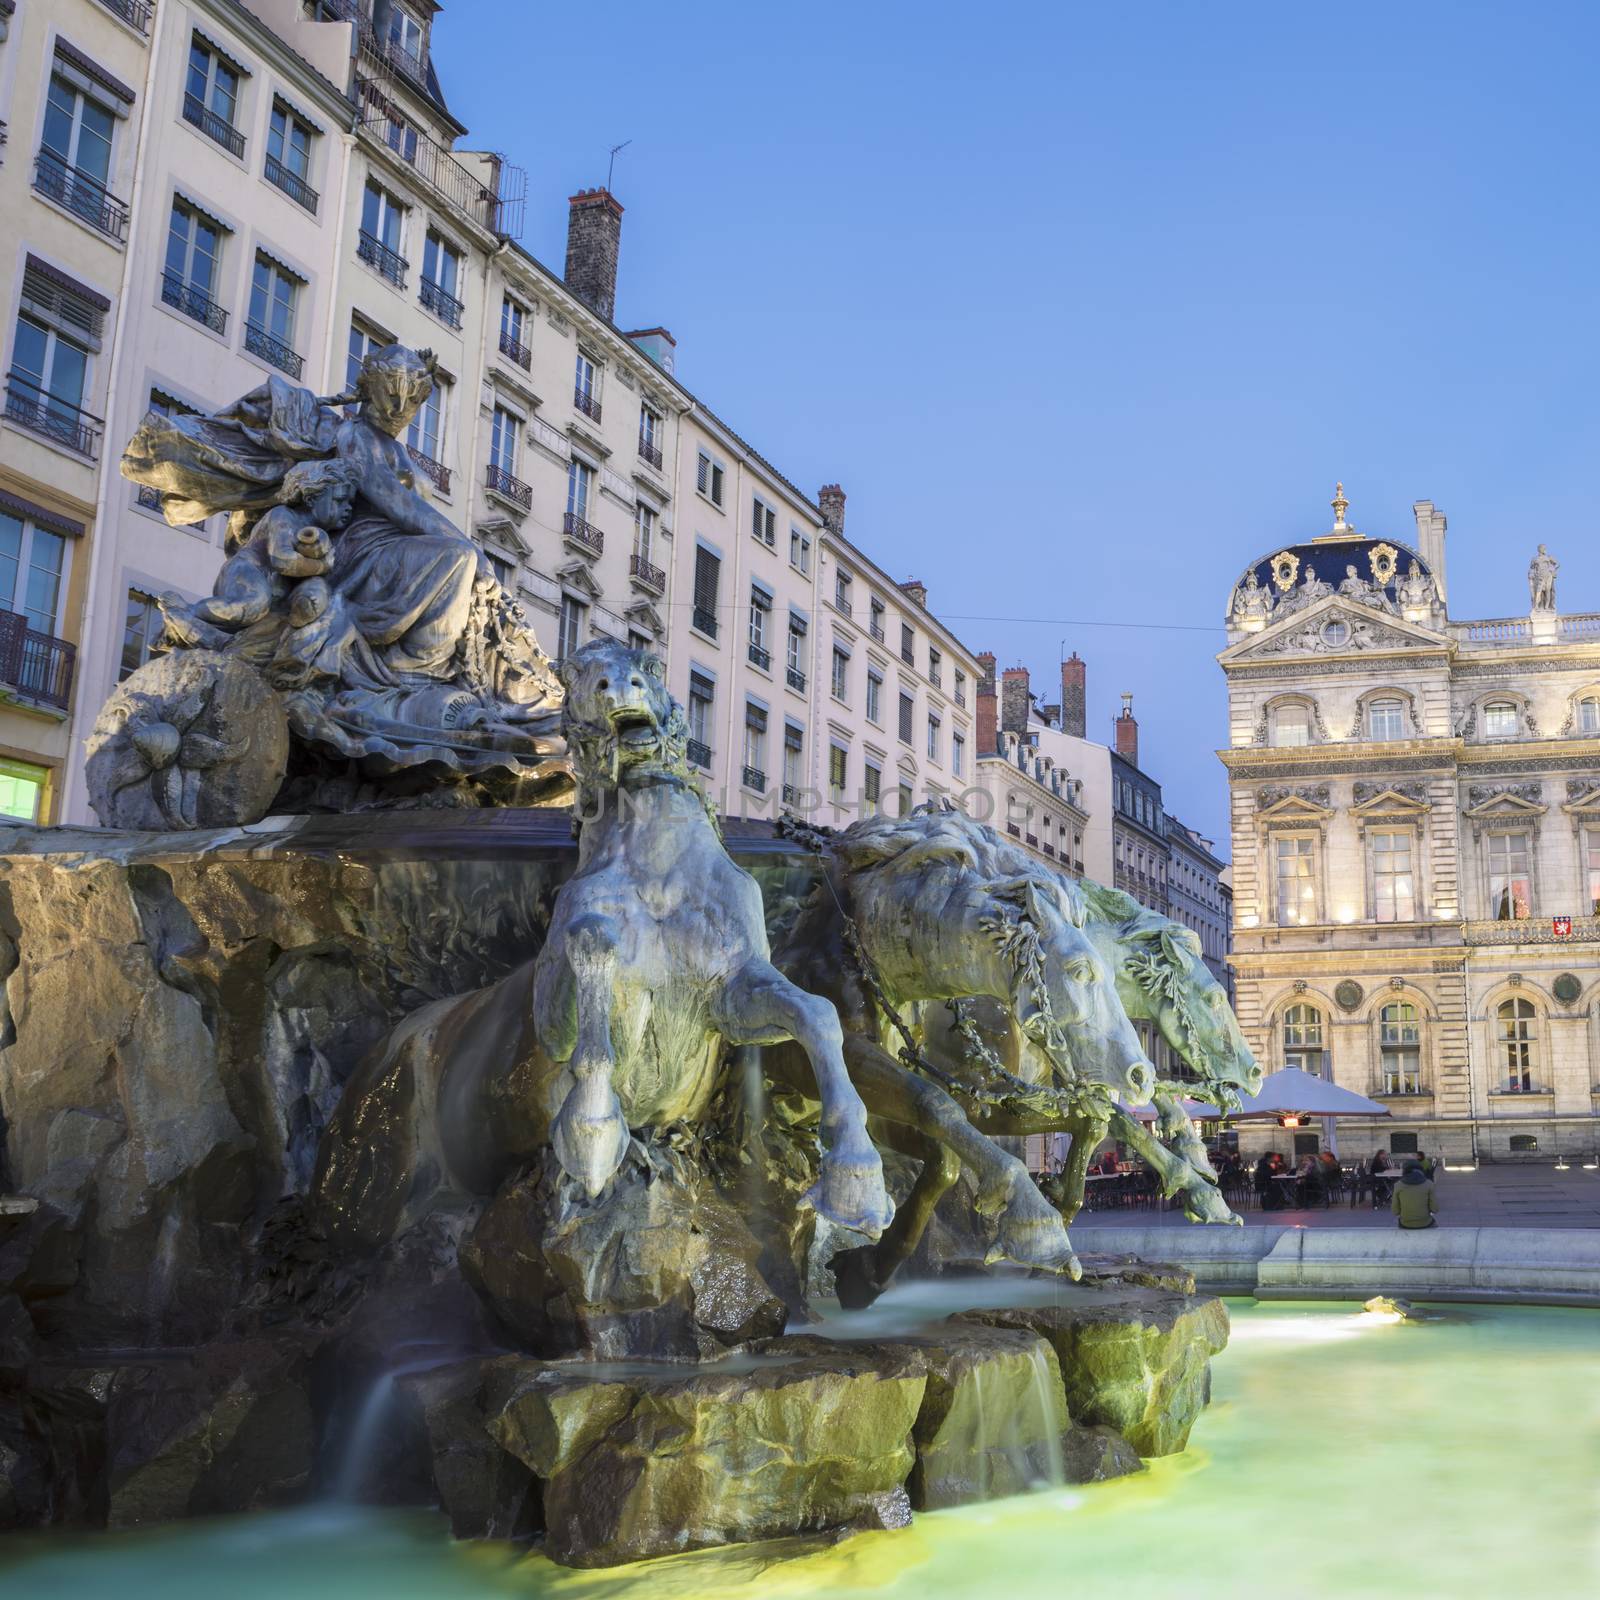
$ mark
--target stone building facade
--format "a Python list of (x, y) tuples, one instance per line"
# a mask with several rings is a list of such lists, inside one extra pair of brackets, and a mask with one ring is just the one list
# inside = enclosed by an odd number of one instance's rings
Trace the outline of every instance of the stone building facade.
[[(1414, 542), (1357, 533), (1341, 489), (1331, 532), (1269, 552), (1242, 573), (1228, 600), (1229, 647), (1219, 657), (1229, 689), (1228, 772), (1232, 804), (1236, 1001), (1241, 1024), (1266, 1067), (1303, 1066), (1387, 1104), (1392, 1116), (1379, 1122), (1340, 1120), (1335, 1133), (1345, 1153), (1418, 1148), (1456, 1161), (1595, 1156), (1600, 1069), (1600, 615), (1557, 610), (1554, 561), (1541, 548), (1528, 569), (1530, 609), (1495, 619), (1458, 622), (1448, 612), (1444, 514), (1418, 501)], [(1247, 1143), (1304, 1144), (1325, 1135), (1245, 1126)]]

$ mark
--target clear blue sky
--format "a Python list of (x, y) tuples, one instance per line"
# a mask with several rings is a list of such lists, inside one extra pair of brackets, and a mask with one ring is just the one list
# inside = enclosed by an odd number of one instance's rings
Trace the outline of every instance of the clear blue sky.
[[(1414, 499), (1431, 498), (1448, 513), (1452, 613), (1485, 617), (1526, 611), (1525, 567), (1540, 539), (1560, 558), (1562, 608), (1600, 611), (1600, 553), (1596, 547), (1597, 52), (1600, 8), (1592, 4), (1069, 4), (1042, 6), (587, 4), (454, 0), (436, 23), (435, 53), (447, 95), (479, 148), (501, 148), (530, 174), (525, 246), (559, 269), (569, 192), (604, 180), (608, 146), (628, 138), (613, 187), (626, 206), (617, 310), (622, 326), (668, 325), (679, 340), (679, 376), (807, 491), (835, 479), (849, 492), (848, 529), (892, 575), (924, 578), (934, 607), (969, 644), (1052, 683), (1063, 640), (1090, 661), (1090, 734), (1107, 739), (1120, 690), (1135, 692), (1146, 768), (1163, 781), (1171, 810), (1226, 842), (1220, 615), (1234, 575), (1254, 555), (1326, 530), (1334, 479), (1343, 478), (1358, 529), (1410, 539)], [(1208, 626), (1214, 633), (1064, 625), (1066, 619)]]

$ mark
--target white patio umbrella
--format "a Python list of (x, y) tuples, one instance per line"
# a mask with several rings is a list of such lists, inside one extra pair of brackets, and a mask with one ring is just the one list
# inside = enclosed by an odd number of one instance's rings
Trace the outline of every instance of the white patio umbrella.
[[(1216, 1106), (1186, 1098), (1180, 1098), (1179, 1104), (1191, 1120), (1217, 1120), (1223, 1115)], [(1153, 1104), (1147, 1104), (1137, 1107), (1130, 1107), (1118, 1100), (1119, 1108), (1140, 1122), (1153, 1123), (1159, 1114)]]
[(1377, 1117), (1391, 1114), (1387, 1106), (1298, 1068), (1284, 1068), (1266, 1076), (1259, 1095), (1240, 1095), (1240, 1109), (1235, 1119), (1262, 1119), (1291, 1115), (1320, 1116), (1328, 1150), (1338, 1153), (1334, 1117)]

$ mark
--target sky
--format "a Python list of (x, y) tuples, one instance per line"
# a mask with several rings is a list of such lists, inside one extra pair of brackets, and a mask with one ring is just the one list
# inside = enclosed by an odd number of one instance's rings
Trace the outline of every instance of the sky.
[(1525, 614), (1527, 563), (1540, 540), (1561, 560), (1561, 609), (1600, 611), (1600, 550), (1595, 539), (1599, 210), (1594, 199), (1600, 6), (1581, 4), (1110, 4), (660, 4), (452, 0), (435, 24), (434, 59), (469, 148), (497, 148), (529, 173), (525, 247), (560, 270), (569, 193), (605, 181), (609, 147), (626, 139), (612, 187), (625, 206), (616, 318), (621, 327), (668, 326), (678, 340), (678, 377), (805, 491), (836, 480), (848, 491), (847, 532), (891, 575), (925, 580), (932, 608), (963, 640), (1053, 689), (1064, 650), (1087, 658), (1090, 736), (1108, 740), (1122, 691), (1133, 692), (1144, 768), (1162, 782), (1169, 810), (1227, 846), (1221, 617), (1236, 576), (1254, 558), (1327, 530), (1336, 479), (1361, 532), (1412, 541), (1417, 498), (1446, 511), (1451, 614), (1459, 618)]

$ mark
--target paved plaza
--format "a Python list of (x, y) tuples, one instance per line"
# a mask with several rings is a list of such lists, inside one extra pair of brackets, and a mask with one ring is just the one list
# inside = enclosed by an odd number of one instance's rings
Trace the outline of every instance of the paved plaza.
[[(1600, 1171), (1571, 1167), (1498, 1165), (1467, 1171), (1443, 1173), (1438, 1182), (1438, 1222), (1448, 1226), (1507, 1226), (1545, 1228), (1600, 1228)], [(1365, 1199), (1353, 1208), (1346, 1199), (1327, 1208), (1262, 1211), (1253, 1206), (1241, 1213), (1246, 1226), (1370, 1227), (1393, 1228), (1396, 1224), (1387, 1206), (1375, 1211)], [(1073, 1224), (1074, 1231), (1098, 1225), (1126, 1226), (1135, 1220), (1142, 1225), (1190, 1226), (1178, 1211), (1110, 1209), (1080, 1214)]]

